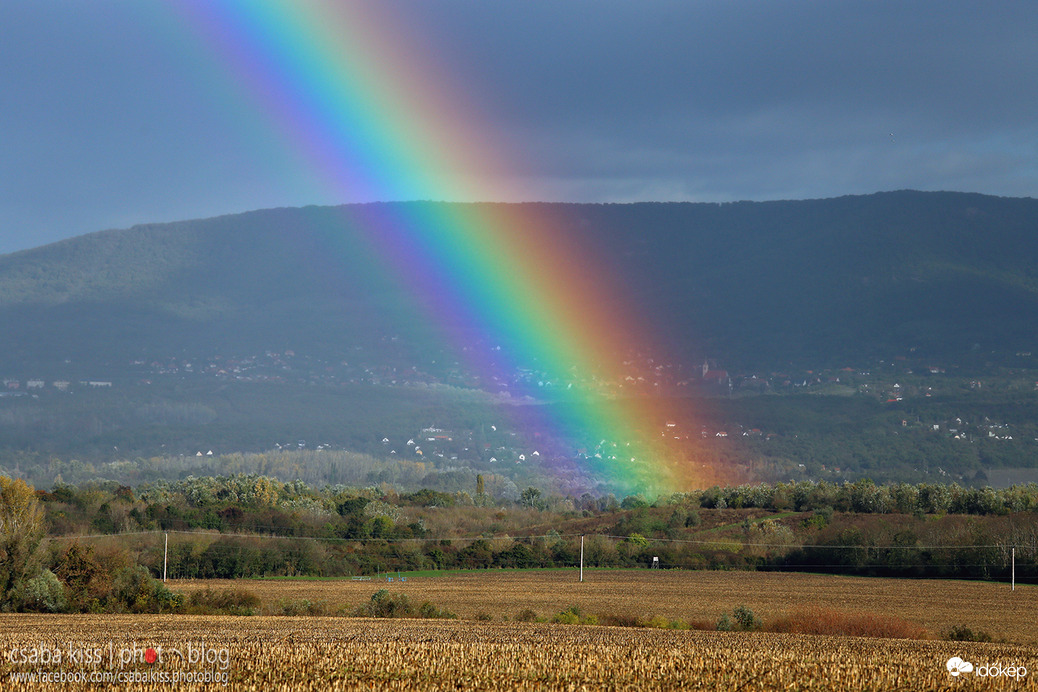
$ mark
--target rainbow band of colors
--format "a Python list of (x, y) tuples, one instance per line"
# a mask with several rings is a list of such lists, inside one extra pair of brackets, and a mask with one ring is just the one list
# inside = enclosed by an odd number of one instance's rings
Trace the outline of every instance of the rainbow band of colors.
[[(494, 139), (464, 107), (463, 92), (433, 70), (434, 56), (421, 54), (421, 36), (406, 35), (383, 3), (298, 0), (183, 0), (178, 6), (194, 30), (259, 103), (258, 111), (274, 121), (291, 145), (319, 175), (325, 186), (372, 200), (474, 200), (501, 193), (484, 187), (494, 171), (507, 171), (507, 163), (493, 159)], [(520, 204), (388, 204), (381, 218), (363, 233), (387, 268), (409, 287), (430, 319), (462, 324), (467, 344), (454, 344), (468, 358), (468, 365), (486, 377), (501, 369), (535, 365), (561, 382), (579, 372), (607, 382), (622, 382), (624, 355), (651, 349), (646, 328), (579, 247), (570, 246), (545, 206)], [(554, 407), (513, 407), (524, 414), (552, 418), (533, 422), (569, 439), (616, 443), (582, 458), (592, 472), (618, 486), (658, 493), (701, 484), (688, 459), (655, 458), (653, 439), (666, 416), (651, 397), (626, 399), (599, 395), (570, 396)]]

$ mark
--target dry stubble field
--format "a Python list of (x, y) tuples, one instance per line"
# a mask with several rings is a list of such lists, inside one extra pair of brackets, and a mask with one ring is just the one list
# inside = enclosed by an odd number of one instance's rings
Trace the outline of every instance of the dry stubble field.
[(579, 582), (576, 570), (517, 571), (497, 570), (477, 573), (450, 573), (445, 577), (411, 579), (405, 582), (333, 580), (315, 581), (276, 580), (204, 581), (170, 581), (171, 589), (187, 593), (202, 588), (243, 588), (257, 595), (266, 604), (282, 599), (305, 599), (324, 602), (333, 613), (339, 606), (362, 605), (379, 588), (406, 594), (415, 605), (426, 600), (457, 613), (461, 618), (473, 618), (481, 611), (500, 621), (504, 615), (511, 619), (521, 610), (529, 607), (542, 616), (550, 616), (574, 604), (587, 613), (635, 616), (647, 620), (653, 616), (715, 623), (722, 614), (744, 604), (765, 621), (815, 606), (850, 612), (865, 612), (899, 617), (918, 624), (937, 636), (956, 624), (984, 630), (1007, 642), (1038, 646), (1038, 587), (1018, 585), (1014, 592), (1005, 584), (951, 580), (883, 579), (810, 574), (663, 570), (585, 570), (585, 582)]
[[(89, 678), (85, 687), (109, 687), (88, 681), (101, 672), (143, 675), (210, 674), (207, 681), (174, 685), (174, 689), (213, 689), (213, 674), (226, 673), (230, 689), (274, 691), (280, 689), (680, 689), (907, 690), (1038, 689), (1038, 649), (1035, 645), (1034, 590), (961, 582), (921, 582), (742, 573), (593, 572), (579, 585), (570, 573), (548, 572), (467, 574), (389, 584), (368, 581), (232, 582), (266, 599), (323, 599), (330, 605), (363, 603), (379, 586), (406, 592), (415, 603), (427, 599), (467, 617), (478, 611), (510, 616), (526, 606), (546, 615), (576, 603), (590, 613), (621, 612), (633, 614), (712, 618), (738, 604), (746, 604), (766, 619), (803, 606), (819, 604), (850, 611), (867, 609), (911, 619), (938, 631), (949, 623), (981, 627), (1017, 643), (989, 644), (750, 633), (737, 633), (476, 621), (379, 620), (333, 617), (80, 616), (0, 615), (1, 687), (14, 690), (42, 689), (40, 682), (12, 681), (9, 674), (66, 670)], [(1026, 666), (1025, 677), (980, 677), (981, 666)], [(23, 660), (40, 649), (74, 653), (54, 666)], [(976, 671), (952, 678), (944, 664), (954, 655), (973, 663)], [(143, 660), (147, 649), (163, 652), (153, 663)], [(209, 660), (190, 661), (191, 652), (208, 651)], [(100, 651), (99, 660), (84, 662), (83, 651)], [(186, 592), (202, 584), (178, 583), (173, 587)], [(987, 626), (983, 610), (996, 609)], [(120, 665), (120, 657), (137, 658)]]

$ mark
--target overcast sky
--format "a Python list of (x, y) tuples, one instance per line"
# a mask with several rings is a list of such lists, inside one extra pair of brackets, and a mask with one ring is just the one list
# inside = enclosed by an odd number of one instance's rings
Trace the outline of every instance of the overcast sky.
[[(803, 2), (590, 1), (393, 0), (397, 19), (425, 37), (423, 43), (454, 76), (453, 88), (516, 153), (513, 179), (496, 186), (535, 199), (597, 202), (804, 199), (900, 189), (971, 191), (1009, 196), (1038, 196), (1038, 19), (1033, 1)], [(96, 230), (209, 216), (258, 208), (367, 201), (324, 186), (276, 129), (246, 115), (250, 103), (224, 84), (229, 72), (189, 36), (191, 27), (155, 0), (5, 0), (0, 3), (0, 254)]]

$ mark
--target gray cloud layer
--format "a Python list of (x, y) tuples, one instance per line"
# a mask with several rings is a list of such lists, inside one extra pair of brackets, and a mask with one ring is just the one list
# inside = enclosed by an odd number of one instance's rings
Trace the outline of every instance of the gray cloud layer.
[[(1038, 179), (1038, 14), (1029, 2), (643, 2), (577, 1), (546, 3), (393, 0), (397, 18), (425, 36), (476, 107), (487, 116), (515, 163), (514, 177), (539, 198), (570, 201), (716, 200), (820, 197), (900, 188), (964, 190), (1033, 197)], [(72, 3), (43, 0), (0, 5), (0, 138), (0, 253), (73, 234), (139, 222), (179, 219), (259, 207), (351, 201), (319, 190), (288, 143), (256, 152), (249, 143), (273, 133), (241, 131), (257, 125), (227, 122), (219, 83), (199, 83), (201, 53), (177, 48), (186, 39), (146, 0), (140, 2)]]

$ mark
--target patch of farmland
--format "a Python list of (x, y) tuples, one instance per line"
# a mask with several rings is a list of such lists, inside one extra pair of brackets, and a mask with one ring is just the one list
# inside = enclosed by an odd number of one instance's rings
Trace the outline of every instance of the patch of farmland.
[[(226, 673), (229, 689), (242, 690), (428, 690), (465, 688), (523, 690), (548, 689), (638, 689), (929, 690), (996, 689), (1035, 690), (1038, 664), (1033, 647), (934, 641), (889, 640), (510, 623), (481, 623), (464, 621), (382, 620), (298, 617), (105, 616), (1, 614), (0, 619), (0, 677), (9, 691), (41, 689), (40, 683), (10, 678), (12, 674), (119, 672), (143, 677), (177, 673)], [(119, 664), (66, 656), (58, 665), (21, 662), (31, 650), (78, 651), (108, 649), (162, 652), (161, 657)], [(978, 677), (982, 665), (1028, 669), (1020, 679)], [(952, 677), (945, 664), (954, 656), (973, 663), (975, 673)], [(211, 652), (195, 662), (170, 654), (193, 650)], [(177, 684), (176, 689), (194, 690), (219, 688), (211, 682)], [(170, 687), (150, 683), (132, 688)]]
[(812, 607), (895, 616), (918, 624), (937, 636), (958, 625), (987, 631), (997, 638), (1020, 644), (1038, 645), (1038, 588), (1021, 584), (1012, 592), (1007, 584), (950, 580), (915, 580), (784, 573), (659, 570), (585, 570), (585, 582), (579, 583), (576, 570), (492, 570), (484, 572), (447, 573), (441, 578), (416, 577), (403, 581), (303, 580), (170, 581), (171, 589), (187, 593), (202, 588), (246, 588), (270, 605), (279, 600), (305, 599), (323, 602), (332, 613), (341, 606), (351, 608), (366, 602), (380, 588), (407, 595), (415, 605), (427, 600), (469, 619), (482, 612), (496, 619), (511, 618), (527, 607), (542, 616), (551, 616), (573, 604), (588, 614), (632, 616), (647, 620), (654, 616), (691, 621), (716, 621), (724, 613), (744, 604), (765, 622)]

